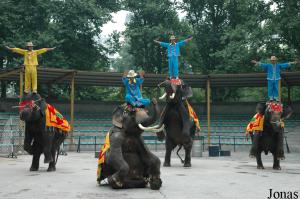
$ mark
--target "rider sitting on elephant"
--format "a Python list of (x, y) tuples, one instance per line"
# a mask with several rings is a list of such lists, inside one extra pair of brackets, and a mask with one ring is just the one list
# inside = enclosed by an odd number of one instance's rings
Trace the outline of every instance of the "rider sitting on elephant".
[(263, 105), (259, 103), (256, 108), (256, 113), (251, 120), (247, 126), (246, 133), (247, 138), (250, 135), (252, 143), (249, 156), (251, 157), (255, 157), (258, 146), (258, 141), (260, 137), (262, 134), (264, 123), (264, 109)]
[(125, 71), (123, 75), (122, 81), (125, 86), (126, 90), (126, 94), (125, 99), (126, 102), (134, 107), (145, 107), (149, 105), (150, 104), (150, 100), (146, 98), (143, 98), (141, 93), (141, 89), (140, 89), (144, 80), (144, 72), (142, 71), (138, 74), (133, 70), (128, 71), (130, 72)]
[[(249, 156), (251, 157), (255, 157), (257, 152), (258, 146), (258, 144), (264, 130), (264, 122), (265, 118), (264, 116), (266, 107), (268, 107), (271, 111), (276, 112), (282, 112), (282, 110), (283, 108), (281, 103), (280, 102), (272, 101), (273, 100), (269, 101), (265, 104), (263, 103), (259, 103), (256, 108), (256, 113), (248, 124), (246, 132), (246, 136), (250, 135), (251, 137), (252, 143), (252, 147), (251, 147)], [(280, 126), (283, 128), (284, 127), (284, 123), (282, 122), (280, 122)]]

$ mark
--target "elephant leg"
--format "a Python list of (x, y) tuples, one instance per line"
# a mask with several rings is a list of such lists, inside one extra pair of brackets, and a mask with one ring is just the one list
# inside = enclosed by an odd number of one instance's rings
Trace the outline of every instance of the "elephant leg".
[(55, 131), (54, 133), (55, 129), (52, 127), (48, 128), (43, 132), (43, 140), (44, 146), (43, 150), (45, 158), (44, 161), (44, 163), (49, 163), (53, 161), (53, 156), (51, 152), (53, 141), (53, 140), (55, 136)]
[(284, 130), (282, 128), (282, 132), (278, 133), (278, 137), (276, 149), (277, 149), (276, 154), (276, 158), (277, 156), (278, 160), (282, 160), (286, 158), (285, 157), (283, 147), (283, 143), (284, 139), (283, 134)]
[(146, 165), (148, 169), (147, 173), (149, 174), (150, 180), (150, 188), (154, 190), (157, 190), (161, 188), (162, 182), (160, 176), (160, 167), (161, 163), (159, 158), (152, 153), (144, 146), (144, 147), (146, 150), (144, 154), (142, 152), (141, 156), (142, 160)]
[(163, 166), (166, 167), (170, 167), (171, 165), (170, 163), (171, 153), (175, 146), (169, 138), (167, 138), (165, 143), (166, 151), (165, 158)]
[(32, 163), (30, 169), (30, 171), (38, 171), (39, 167), (39, 163), (40, 157), (43, 151), (43, 147), (38, 143), (34, 142), (33, 145), (32, 149), (33, 153)]
[(261, 152), (257, 152), (256, 155), (257, 165), (257, 169), (264, 169), (264, 168), (261, 157)]
[(184, 167), (191, 167), (191, 151), (193, 143), (192, 139), (189, 137), (190, 142), (189, 140), (189, 142), (184, 144), (183, 146), (185, 150), (185, 154)]
[(120, 131), (115, 131), (111, 134), (110, 139), (110, 144), (111, 144), (109, 153), (107, 157), (107, 164), (111, 165), (117, 172), (116, 172), (112, 175), (108, 177), (108, 182), (111, 186), (113, 188), (123, 188), (124, 182), (125, 179), (128, 174), (129, 170), (129, 166), (127, 162), (124, 160), (122, 152), (122, 144), (124, 140), (124, 135), (125, 134)]
[(64, 140), (66, 136), (65, 135), (64, 133), (59, 133), (59, 131), (58, 129), (55, 133), (55, 135), (52, 145), (51, 154), (53, 161), (49, 163), (49, 166), (47, 170), (48, 172), (55, 171), (56, 171), (56, 164), (57, 162), (56, 155), (59, 155), (59, 150), (60, 146)]
[(24, 145), (23, 147), (26, 152), (28, 152), (28, 154), (33, 155), (33, 151), (32, 144), (31, 146), (33, 140), (33, 136), (29, 133), (27, 129), (25, 129)]
[(273, 153), (273, 169), (276, 170), (281, 170), (280, 163), (280, 161), (276, 154), (277, 153)]
[(56, 156), (56, 153), (58, 153), (57, 148), (53, 148), (51, 151), (51, 154), (53, 161), (50, 162), (47, 170), (49, 172), (56, 171), (56, 164), (55, 160)]
[(252, 144), (249, 155), (252, 159), (253, 158), (256, 156), (258, 149), (259, 142), (260, 138), (260, 133), (254, 132), (253, 133), (252, 140)]
[(124, 184), (122, 188), (128, 189), (129, 188), (145, 188), (147, 185), (147, 181), (143, 179), (139, 180), (125, 179), (124, 182)]

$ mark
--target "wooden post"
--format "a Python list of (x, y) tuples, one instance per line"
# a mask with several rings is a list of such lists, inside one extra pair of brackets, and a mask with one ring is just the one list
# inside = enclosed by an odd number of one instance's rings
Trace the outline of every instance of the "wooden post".
[[(19, 88), (19, 102), (21, 102), (23, 95), (23, 84), (24, 80), (23, 71), (22, 68), (19, 72), (19, 85), (20, 83)], [(21, 144), (23, 140), (24, 139), (22, 139), (25, 134), (25, 124), (20, 118), (19, 121), (19, 139), (18, 141), (20, 146)], [(23, 133), (24, 131), (24, 135)]]
[(71, 124), (70, 139), (70, 150), (75, 150), (74, 139), (73, 131), (74, 129), (74, 108), (75, 88), (74, 89), (75, 85), (75, 72), (72, 76), (71, 83), (71, 94), (70, 92), (71, 98), (71, 102), (70, 100), (71, 106), (70, 115), (71, 119), (70, 126)]
[(211, 131), (211, 109), (210, 105), (212, 104), (210, 104), (211, 98), (211, 93), (210, 84), (210, 80), (208, 77), (207, 82), (207, 128), (208, 132), (207, 130), (208, 138), (208, 146), (210, 146), (211, 140), (210, 141)]
[(288, 86), (288, 103), (291, 103), (291, 88), (292, 87)]
[(73, 74), (71, 81), (71, 94), (70, 92), (71, 98), (71, 108), (70, 112), (71, 110), (70, 114), (71, 118), (70, 117), (71, 121), (71, 134), (72, 132), (71, 136), (73, 136), (74, 120), (74, 99), (75, 95), (74, 97), (75, 90), (74, 92), (75, 78), (75, 74)]
[(282, 98), (282, 94), (281, 83), (281, 78), (278, 82), (278, 98), (280, 102)]
[(21, 69), (19, 73), (20, 81), (19, 85), (20, 83), (19, 88), (20, 86), (19, 91), (20, 89), (19, 93), (19, 97), (20, 97), (19, 101), (21, 102), (21, 101), (23, 94), (23, 82), (24, 78), (23, 74), (23, 70)]

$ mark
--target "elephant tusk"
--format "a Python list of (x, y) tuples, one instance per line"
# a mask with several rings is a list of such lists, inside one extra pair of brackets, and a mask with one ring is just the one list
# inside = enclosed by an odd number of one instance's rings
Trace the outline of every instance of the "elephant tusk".
[(174, 99), (175, 95), (174, 91), (170, 97), (170, 99)]
[(165, 93), (160, 97), (159, 98), (160, 100), (164, 99), (166, 97), (167, 93)]
[(25, 106), (12, 106), (12, 108), (18, 108), (23, 107)]
[(154, 130), (158, 130), (156, 129), (160, 126), (158, 125), (157, 125), (150, 127), (145, 127), (141, 124), (138, 124), (138, 127), (142, 130), (147, 131)]
[(147, 127), (145, 127), (141, 124), (138, 124), (138, 127), (142, 130), (147, 130)]
[(164, 125), (161, 126), (161, 127), (157, 129), (152, 129), (148, 131), (154, 133), (160, 132), (164, 129)]

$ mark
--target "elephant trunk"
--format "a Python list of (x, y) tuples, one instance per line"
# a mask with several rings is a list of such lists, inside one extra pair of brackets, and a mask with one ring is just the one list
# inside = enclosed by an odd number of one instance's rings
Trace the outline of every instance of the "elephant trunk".
[(159, 111), (158, 106), (156, 100), (153, 103), (152, 101), (152, 105), (154, 110), (152, 116), (150, 116), (140, 124), (142, 124), (142, 126), (146, 126), (146, 127), (151, 125), (155, 123), (158, 117), (158, 113)]

